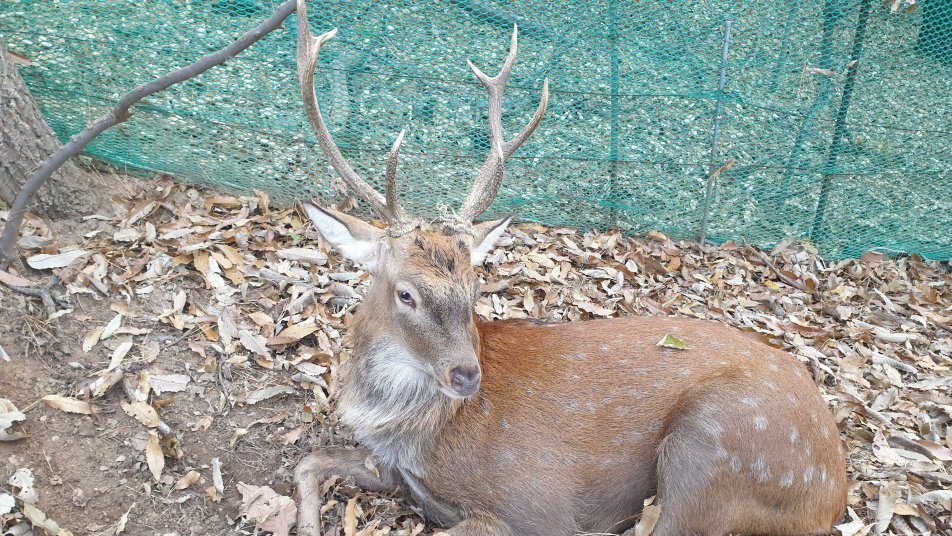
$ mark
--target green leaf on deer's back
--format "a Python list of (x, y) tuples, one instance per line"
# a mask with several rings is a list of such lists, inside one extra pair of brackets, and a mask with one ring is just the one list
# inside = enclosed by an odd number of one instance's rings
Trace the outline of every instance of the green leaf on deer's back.
[(671, 334), (666, 334), (657, 344), (658, 346), (680, 350), (684, 350), (689, 349), (685, 341)]

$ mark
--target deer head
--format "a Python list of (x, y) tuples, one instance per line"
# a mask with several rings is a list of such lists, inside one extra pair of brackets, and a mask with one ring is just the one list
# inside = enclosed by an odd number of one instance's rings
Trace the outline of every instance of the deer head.
[(481, 374), (478, 357), (479, 341), (472, 314), (478, 294), (478, 279), (472, 267), (480, 265), (510, 221), (509, 217), (474, 225), (473, 220), (490, 206), (500, 187), (506, 161), (535, 131), (545, 112), (548, 100), (548, 80), (544, 82), (540, 102), (532, 118), (514, 138), (505, 141), (501, 118), (504, 91), (516, 58), (518, 29), (514, 27), (508, 56), (499, 74), (490, 78), (470, 62), (466, 62), (488, 93), (488, 122), (491, 150), (461, 208), (448, 220), (428, 222), (408, 216), (398, 202), (396, 191), (397, 160), (405, 132), (399, 133), (392, 147), (385, 172), (386, 195), (382, 195), (356, 173), (345, 160), (323, 120), (314, 89), (314, 72), (321, 46), (336, 35), (336, 29), (316, 37), (310, 34), (304, 0), (298, 0), (298, 73), (307, 117), (329, 162), (345, 183), (389, 224), (385, 230), (357, 218), (310, 201), (303, 203), (307, 215), (326, 240), (344, 255), (376, 276), (356, 317), (353, 332), (355, 347), (385, 353), (386, 371), (394, 382), (435, 381), (438, 389), (451, 398), (466, 398), (477, 391)]

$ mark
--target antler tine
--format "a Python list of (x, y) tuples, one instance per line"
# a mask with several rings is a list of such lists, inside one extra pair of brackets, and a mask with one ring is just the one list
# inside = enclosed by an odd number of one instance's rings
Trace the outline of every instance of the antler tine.
[[(322, 116), (314, 88), (314, 74), (321, 46), (336, 35), (337, 30), (335, 29), (316, 37), (310, 33), (305, 0), (297, 0), (298, 28), (298, 42), (297, 61), (298, 73), (306, 114), (320, 146), (332, 166), (346, 184), (389, 222), (394, 223), (398, 222), (397, 214), (393, 213), (387, 199), (357, 174), (353, 168), (348, 164), (334, 141)], [(391, 159), (395, 160), (395, 155), (391, 154)], [(388, 182), (390, 172), (388, 167)]]
[(401, 207), (400, 207), (396, 190), (396, 175), (400, 148), (405, 134), (405, 130), (401, 130), (394, 143), (391, 149), (387, 164), (385, 176), (386, 180), (386, 205), (391, 214), (396, 220), (401, 221), (406, 220), (406, 215)]
[(497, 194), (504, 174), (504, 162), (529, 138), (539, 125), (546, 110), (549, 96), (548, 89), (548, 78), (544, 81), (539, 104), (533, 116), (523, 129), (511, 140), (505, 142), (501, 118), (504, 92), (516, 57), (518, 40), (518, 27), (514, 24), (509, 53), (499, 74), (494, 77), (489, 77), (469, 61), (466, 62), (488, 92), (488, 117), (491, 151), (478, 173), (472, 188), (457, 215), (458, 220), (469, 223), (488, 208)]

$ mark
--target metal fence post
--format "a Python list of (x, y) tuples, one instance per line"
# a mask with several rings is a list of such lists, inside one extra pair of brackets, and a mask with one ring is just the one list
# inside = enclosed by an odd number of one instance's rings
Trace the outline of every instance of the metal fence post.
[(715, 180), (711, 176), (718, 167), (716, 159), (717, 155), (717, 145), (719, 136), (722, 111), (723, 90), (725, 85), (732, 25), (732, 21), (728, 20), (724, 22), (723, 44), (722, 49), (716, 102), (713, 132), (710, 154), (710, 163), (705, 181), (705, 195), (703, 205), (702, 219), (699, 231), (699, 242), (703, 245), (707, 234), (711, 199)]
[(864, 0), (861, 5), (855, 32), (842, 95), (839, 107), (837, 111), (833, 136), (830, 147), (827, 161), (824, 167), (821, 189), (810, 234), (811, 240), (815, 241), (820, 233), (828, 201), (829, 193), (832, 186), (832, 179), (836, 169), (838, 155), (841, 143), (846, 134), (846, 121), (859, 64), (863, 49), (871, 6), (871, 0)]
[(609, 37), (610, 51), (610, 119), (609, 186), (610, 206), (608, 227), (614, 226), (617, 218), (616, 201), (616, 184), (618, 171), (619, 145), (618, 134), (619, 124), (619, 66), (617, 20), (617, 0), (609, 0), (609, 6), (610, 32)]

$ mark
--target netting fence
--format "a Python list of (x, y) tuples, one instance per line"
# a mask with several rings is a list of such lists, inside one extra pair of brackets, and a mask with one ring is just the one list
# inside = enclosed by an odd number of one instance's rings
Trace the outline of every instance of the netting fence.
[[(744, 241), (767, 247), (787, 237), (810, 238), (830, 258), (852, 257), (870, 249), (916, 253), (939, 260), (952, 258), (952, 3), (948, 0), (645, 0), (553, 1), (547, 0), (408, 0), (402, 1), (336, 0), (309, 3), (314, 32), (341, 29), (322, 54), (317, 80), (319, 97), (338, 144), (361, 174), (379, 186), (389, 145), (402, 128), (409, 129), (399, 172), (403, 204), (421, 215), (435, 216), (459, 206), (488, 150), (485, 94), (465, 65), (467, 57), (491, 73), (502, 63), (513, 23), (520, 24), (520, 52), (505, 103), (504, 124), (511, 133), (532, 114), (544, 78), (549, 77), (552, 96), (546, 119), (532, 138), (507, 165), (507, 176), (490, 215), (516, 210), (521, 219), (588, 229), (616, 227), (631, 233), (657, 229), (675, 236)], [(283, 201), (330, 194), (331, 171), (306, 123), (295, 77), (295, 16), (285, 26), (224, 67), (147, 100), (130, 121), (104, 134), (87, 149), (91, 155), (133, 170), (161, 171), (194, 182), (241, 191), (260, 189)], [(20, 70), (52, 127), (65, 139), (111, 106), (129, 88), (223, 46), (270, 14), (277, 0), (1, 0), (0, 39), (31, 63)], [(734, 165), (712, 178), (712, 172), (732, 161)]]

